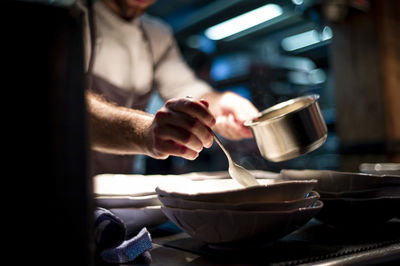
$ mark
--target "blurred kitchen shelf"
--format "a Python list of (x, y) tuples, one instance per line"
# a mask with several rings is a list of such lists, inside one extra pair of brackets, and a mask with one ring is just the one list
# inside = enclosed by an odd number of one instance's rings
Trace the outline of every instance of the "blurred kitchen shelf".
[[(262, 6), (266, 4), (266, 1), (260, 0), (245, 1), (239, 0), (232, 0), (228, 1), (224, 0), (219, 0), (217, 1), (213, 1), (210, 3), (201, 7), (195, 9), (190, 16), (187, 16), (182, 19), (179, 24), (175, 26), (175, 31), (177, 38), (190, 34), (193, 34), (193, 32), (199, 32), (204, 30), (207, 28), (217, 24), (226, 20)], [(290, 6), (294, 7), (290, 0), (272, 0), (267, 2), (277, 4), (283, 7)]]
[(250, 80), (250, 75), (248, 74), (244, 75), (243, 75), (232, 77), (227, 79), (216, 81), (214, 83), (214, 87), (218, 89), (222, 89), (228, 87), (240, 85), (246, 83)]
[(319, 67), (325, 67), (329, 65), (330, 46), (331, 42), (329, 39), (328, 41), (324, 41), (313, 45), (292, 51), (285, 51), (282, 49), (281, 51), (283, 55), (304, 57), (312, 59)]

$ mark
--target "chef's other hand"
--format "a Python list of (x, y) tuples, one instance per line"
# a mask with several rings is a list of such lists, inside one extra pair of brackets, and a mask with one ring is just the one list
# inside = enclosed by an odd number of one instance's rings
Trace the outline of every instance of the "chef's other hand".
[(226, 138), (233, 140), (238, 140), (246, 138), (251, 138), (253, 137), (252, 133), (250, 129), (244, 126), (244, 122), (257, 116), (259, 112), (255, 106), (251, 102), (245, 98), (235, 93), (231, 92), (225, 92), (217, 96), (207, 95), (204, 99), (209, 100), (210, 104), (210, 108), (212, 112), (216, 118), (216, 123), (213, 129), (217, 131)]
[(169, 99), (165, 104), (156, 114), (153, 121), (150, 134), (151, 136), (150, 144), (151, 156), (158, 159), (164, 159), (171, 155), (182, 157), (191, 160), (197, 158), (199, 153), (204, 147), (209, 148), (213, 142), (213, 137), (209, 129), (215, 125), (216, 120), (207, 108), (208, 103), (203, 100), (199, 101), (187, 98)]

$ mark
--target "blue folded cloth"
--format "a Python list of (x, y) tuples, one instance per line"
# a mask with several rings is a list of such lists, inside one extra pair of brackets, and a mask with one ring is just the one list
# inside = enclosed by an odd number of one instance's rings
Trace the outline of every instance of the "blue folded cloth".
[(149, 233), (145, 227), (135, 236), (126, 240), (127, 234), (126, 224), (117, 216), (108, 210), (100, 207), (97, 207), (95, 211), (95, 240), (98, 253), (103, 260), (110, 263), (127, 263), (139, 259), (147, 263), (151, 262), (151, 257), (148, 250), (152, 248), (151, 238)]
[(140, 255), (146, 251), (152, 248), (152, 245), (150, 235), (146, 228), (143, 228), (136, 236), (130, 239), (123, 242), (117, 247), (109, 249), (103, 250), (100, 254), (103, 260), (107, 262), (114, 263), (124, 263), (132, 261), (136, 259)]
[(101, 250), (110, 248), (115, 247), (125, 240), (126, 234), (126, 227), (124, 222), (110, 211), (106, 209), (99, 207), (95, 209), (95, 222), (94, 226), (95, 230), (95, 240), (97, 249)]

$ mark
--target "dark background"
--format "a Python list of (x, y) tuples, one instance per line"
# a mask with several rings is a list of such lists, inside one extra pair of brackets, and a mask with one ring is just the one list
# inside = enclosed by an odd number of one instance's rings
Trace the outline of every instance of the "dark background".
[[(399, 162), (399, 140), (398, 113), (399, 90), (398, 71), (400, 63), (399, 50), (399, 2), (395, 0), (379, 1), (345, 1), (329, 10), (336, 1), (292, 1), (219, 1), (160, 0), (148, 12), (164, 19), (172, 26), (185, 59), (201, 78), (206, 79), (218, 90), (233, 90), (248, 98), (261, 110), (289, 98), (311, 93), (321, 94), (320, 105), (329, 129), (327, 142), (315, 152), (281, 163), (271, 163), (261, 157), (253, 139), (238, 142), (224, 141), (237, 162), (247, 168), (277, 171), (283, 168), (306, 168), (357, 171), (361, 162)], [(14, 263), (47, 265), (92, 265), (93, 254), (92, 227), (92, 207), (91, 161), (88, 156), (89, 144), (84, 98), (85, 81), (84, 77), (82, 39), (82, 13), (70, 6), (73, 1), (55, 1), (1, 1), (2, 63), (5, 70), (2, 76), (3, 170), (3, 208), (5, 259)], [(281, 6), (284, 12), (281, 18), (231, 38), (215, 42), (203, 37), (204, 30), (214, 24), (250, 9), (272, 2)], [(162, 162), (144, 158), (135, 165), (139, 173), (181, 173), (191, 171), (227, 170), (227, 160), (215, 144), (194, 161), (171, 158)], [(333, 35), (331, 39), (292, 52), (282, 49), (282, 39), (311, 29), (320, 32), (329, 25)], [(161, 102), (154, 99), (148, 111), (154, 111)]]
[[(263, 1), (248, 1), (158, 0), (156, 4), (149, 9), (148, 13), (163, 19), (172, 27), (185, 59), (196, 72), (199, 77), (207, 81), (218, 91), (232, 90), (250, 99), (260, 111), (278, 103), (299, 96), (315, 93), (320, 94), (319, 104), (329, 130), (326, 143), (316, 151), (285, 162), (277, 163), (270, 162), (261, 157), (254, 140), (236, 141), (224, 141), (238, 163), (250, 169), (259, 169), (277, 171), (284, 168), (313, 169), (324, 169), (348, 171), (359, 171), (359, 164), (366, 162), (399, 162), (399, 133), (392, 134), (388, 119), (389, 115), (384, 102), (386, 96), (382, 76), (385, 72), (382, 61), (382, 46), (379, 40), (383, 35), (379, 28), (379, 22), (382, 18), (382, 8), (379, 1), (326, 1), (311, 0), (307, 1), (285, 0)], [(181, 173), (191, 171), (204, 171), (225, 170), (228, 163), (218, 146), (214, 145), (211, 149), (203, 151), (198, 159), (193, 162), (177, 158), (171, 158), (162, 163), (148, 158), (136, 164), (136, 171), (144, 173)], [(208, 27), (268, 3), (274, 3), (282, 8), (283, 14), (279, 17), (255, 27), (222, 40), (214, 41), (207, 38), (204, 33)], [(282, 43), (284, 38), (312, 30), (316, 34), (329, 33), (333, 37), (308, 46), (292, 51), (284, 50)], [(399, 10), (398, 2), (393, 1), (386, 3), (389, 9)], [(154, 112), (162, 102), (156, 100), (150, 112)], [(393, 44), (396, 52), (400, 51), (398, 42)], [(396, 11), (392, 11), (392, 16), (396, 16)], [(398, 100), (393, 100), (393, 106)]]

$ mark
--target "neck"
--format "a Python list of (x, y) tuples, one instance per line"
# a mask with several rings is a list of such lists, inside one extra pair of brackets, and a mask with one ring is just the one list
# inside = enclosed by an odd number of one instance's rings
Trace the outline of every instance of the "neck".
[(127, 21), (131, 21), (136, 18), (143, 14), (143, 9), (134, 7), (130, 7), (127, 5), (125, 1), (117, 0), (102, 0), (106, 7), (108, 8), (114, 13), (121, 18)]

